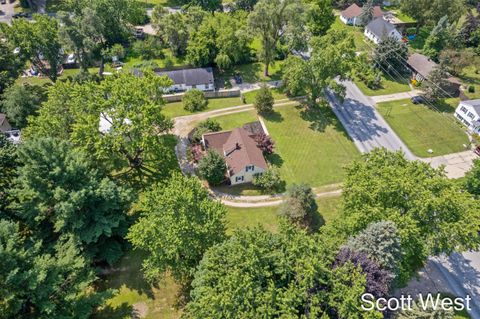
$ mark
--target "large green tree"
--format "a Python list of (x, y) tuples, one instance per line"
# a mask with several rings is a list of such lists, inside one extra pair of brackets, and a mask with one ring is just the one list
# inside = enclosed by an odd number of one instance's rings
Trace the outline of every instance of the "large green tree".
[(46, 15), (34, 15), (35, 24), (25, 19), (17, 19), (12, 21), (11, 27), (4, 26), (3, 31), (8, 41), (15, 47), (20, 49), (19, 53), (22, 58), (29, 60), (35, 68), (43, 74), (47, 76), (55, 83), (64, 57), (61, 49), (61, 45), (58, 33), (59, 26), (57, 20)]
[(193, 31), (189, 40), (187, 50), (187, 59), (191, 64), (199, 66), (205, 66), (214, 63), (218, 65), (221, 69), (227, 69), (236, 64), (247, 61), (250, 55), (249, 44), (251, 40), (250, 35), (246, 32), (245, 23), (246, 18), (244, 12), (236, 12), (233, 17), (229, 14), (221, 13), (206, 17), (202, 21), (197, 30)]
[(458, 21), (464, 12), (466, 5), (464, 4), (464, 0), (402, 0), (400, 4), (402, 12), (412, 17), (417, 23), (417, 29), (426, 24), (431, 25), (436, 24), (438, 20), (448, 13), (450, 23)]
[(121, 252), (118, 240), (126, 233), (126, 214), (130, 199), (128, 192), (108, 178), (103, 177), (83, 152), (75, 149), (67, 142), (51, 138), (29, 140), (22, 145), (18, 152), (20, 165), (18, 171), (18, 177), (11, 192), (18, 202), (15, 207), (18, 217), (28, 228), (32, 232), (47, 245), (54, 244), (62, 237), (71, 236), (77, 240), (89, 257), (93, 257), (111, 262), (118, 258)]
[(373, 55), (373, 59), (374, 65), (385, 73), (390, 74), (404, 73), (408, 71), (406, 64), (407, 64), (408, 54), (408, 49), (406, 45), (402, 42), (392, 37), (388, 37), (381, 40), (379, 44), (375, 47)]
[(310, 1), (306, 1), (306, 14), (307, 28), (310, 33), (315, 36), (323, 36), (328, 31), (335, 20), (335, 16), (333, 12), (332, 4), (332, 0), (312, 0)]
[(199, 266), (192, 284), (191, 300), (186, 309), (185, 318), (301, 318), (305, 316), (313, 318), (378, 318), (379, 314), (375, 312), (363, 312), (360, 308), (360, 296), (365, 292), (366, 279), (359, 269), (349, 263), (332, 270), (331, 265), (330, 254), (323, 242), (294, 227), (283, 225), (279, 233), (273, 234), (262, 229), (236, 231), (231, 238), (207, 251)]
[(14, 48), (11, 43), (0, 41), (0, 94), (9, 86), (14, 83), (18, 76), (22, 70), (24, 63), (20, 57), (14, 53)]
[(17, 175), (16, 170), (18, 166), (17, 150), (16, 146), (11, 143), (5, 136), (4, 134), (0, 134), (0, 216), (7, 213), (8, 208), (12, 199), (9, 193), (9, 190), (12, 186)]
[(395, 223), (401, 240), (401, 248), (404, 256), (399, 266), (400, 270), (399, 278), (400, 282), (408, 280), (415, 271), (424, 265), (428, 256), (464, 249), (477, 249), (479, 244), (478, 230), (480, 223), (478, 202), (473, 201), (470, 194), (462, 192), (456, 183), (446, 177), (443, 169), (435, 169), (420, 161), (409, 161), (399, 152), (393, 153), (383, 149), (377, 149), (351, 164), (348, 168), (343, 190), (343, 220), (344, 234), (354, 234), (363, 230), (372, 222), (391, 221)]
[(141, 217), (130, 229), (128, 236), (134, 247), (144, 250), (149, 253), (143, 264), (146, 277), (152, 280), (157, 280), (165, 271), (169, 271), (177, 282), (187, 288), (193, 277), (193, 273), (206, 250), (211, 247), (225, 240), (225, 230), (224, 217), (227, 209), (219, 202), (211, 200), (208, 192), (196, 177), (186, 177), (179, 173), (174, 173), (170, 179), (164, 183), (153, 186), (151, 190), (146, 193), (141, 206)]
[(0, 219), (0, 281), (0, 311), (3, 318), (37, 318), (41, 319), (54, 318), (79, 318), (86, 319), (90, 317), (94, 308), (100, 303), (102, 296), (95, 293), (92, 286), (95, 279), (94, 271), (88, 266), (88, 262), (79, 252), (73, 240), (67, 240), (57, 244), (54, 250), (44, 251), (41, 241), (37, 241), (33, 238), (25, 238), (25, 233), (17, 223)]
[(2, 96), (3, 100), (1, 102), (1, 109), (16, 128), (24, 128), (27, 124), (27, 116), (35, 115), (40, 106), (46, 99), (45, 89), (39, 86), (24, 84), (26, 85), (14, 85), (5, 90)]
[(74, 15), (64, 12), (59, 12), (58, 17), (62, 23), (59, 32), (61, 41), (65, 48), (74, 52), (76, 59), (78, 59), (81, 70), (85, 72), (90, 64), (94, 53), (105, 41), (103, 36), (104, 30), (104, 25), (99, 16), (92, 8), (87, 7), (82, 9), (78, 15)]
[(469, 172), (467, 173), (465, 181), (465, 187), (468, 192), (472, 194), (478, 198), (480, 195), (480, 160), (476, 159), (473, 163), (473, 166)]
[(94, 82), (78, 83), (58, 83), (49, 90), (49, 99), (39, 111), (39, 116), (32, 120), (24, 136), (51, 136), (69, 140), (77, 147), (82, 149), (115, 176), (124, 177), (133, 182), (150, 177), (164, 174), (171, 169), (172, 153), (165, 143), (169, 140), (163, 135), (173, 127), (172, 121), (166, 118), (161, 112), (164, 101), (162, 97), (163, 89), (172, 83), (167, 77), (160, 77), (150, 72), (145, 72), (140, 76), (135, 76), (129, 73), (123, 73), (109, 77), (99, 83)]
[(310, 187), (304, 184), (293, 184), (287, 189), (286, 198), (279, 210), (279, 214), (289, 219), (291, 222), (304, 228), (313, 230), (317, 225), (316, 221), (318, 218), (318, 206), (315, 200), (315, 195)]
[(290, 56), (285, 63), (283, 79), (287, 90), (290, 94), (295, 95), (307, 94), (311, 103), (315, 103), (318, 98), (322, 96), (325, 89), (330, 86), (334, 89), (339, 88), (335, 81), (336, 77), (345, 78), (350, 70), (355, 57), (355, 48), (352, 37), (345, 32), (341, 31), (330, 31), (327, 35), (318, 39), (312, 43), (312, 52), (310, 60), (305, 60), (297, 56)]
[(256, 36), (260, 37), (261, 45), (259, 56), (260, 59), (265, 65), (264, 73), (267, 77), (270, 64), (274, 62), (277, 54), (277, 49), (281, 40), (285, 41), (289, 38), (291, 39), (306, 38), (301, 36), (303, 30), (300, 26), (304, 26), (304, 8), (301, 2), (296, 0), (260, 0), (255, 6), (253, 11), (248, 15), (248, 22), (249, 26)]
[(179, 12), (170, 14), (167, 10), (160, 6), (156, 6), (152, 18), (152, 25), (157, 32), (157, 34), (168, 47), (174, 56), (183, 56), (186, 52), (190, 32), (189, 23), (187, 15)]

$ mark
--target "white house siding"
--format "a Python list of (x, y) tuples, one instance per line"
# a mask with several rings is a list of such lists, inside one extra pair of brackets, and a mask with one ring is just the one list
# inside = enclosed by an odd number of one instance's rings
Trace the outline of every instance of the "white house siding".
[(212, 84), (204, 84), (193, 86), (188, 86), (184, 84), (176, 84), (169, 87), (164, 91), (169, 92), (179, 92), (188, 91), (194, 88), (195, 88), (202, 91), (213, 91), (214, 89), (214, 85)]
[(472, 106), (467, 104), (463, 104), (461, 101), (458, 107), (457, 107), (455, 112), (455, 116), (463, 125), (467, 127), (470, 132), (474, 132), (475, 133), (480, 134), (480, 115), (476, 112)]
[[(378, 37), (368, 29), (366, 28), (364, 32), (364, 35), (369, 39), (376, 44), (380, 44), (379, 43), (381, 40), (382, 39)], [(388, 35), (388, 37), (392, 37), (398, 40), (398, 41), (402, 39), (402, 37), (400, 33), (396, 30), (392, 30)]]
[[(249, 171), (246, 170), (247, 167), (246, 167), (235, 175), (230, 176), (231, 185), (235, 185), (252, 182), (256, 174), (260, 174), (266, 171), (262, 168), (252, 165), (249, 166), (253, 166), (253, 170), (249, 169)], [(243, 179), (239, 178), (243, 177)]]

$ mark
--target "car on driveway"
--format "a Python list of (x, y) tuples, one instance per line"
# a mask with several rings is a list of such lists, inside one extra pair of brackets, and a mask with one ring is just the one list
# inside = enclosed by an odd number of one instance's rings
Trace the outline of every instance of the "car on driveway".
[(419, 96), (414, 96), (411, 98), (411, 102), (414, 104), (421, 104), (425, 103), (425, 98), (422, 96), (421, 96), (417, 95)]

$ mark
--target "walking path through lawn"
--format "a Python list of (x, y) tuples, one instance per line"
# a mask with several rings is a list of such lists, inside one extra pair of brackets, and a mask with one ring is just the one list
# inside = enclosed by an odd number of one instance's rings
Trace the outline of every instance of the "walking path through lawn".
[(371, 96), (370, 99), (372, 99), (375, 104), (378, 103), (392, 101), (406, 99), (419, 95), (422, 92), (419, 90), (413, 90), (413, 91), (391, 94), (375, 96)]

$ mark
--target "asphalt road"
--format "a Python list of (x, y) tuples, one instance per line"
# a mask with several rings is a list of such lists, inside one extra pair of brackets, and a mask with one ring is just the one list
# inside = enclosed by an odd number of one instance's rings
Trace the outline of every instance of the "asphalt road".
[(468, 295), (472, 298), (470, 314), (473, 319), (480, 319), (480, 252), (466, 252), (462, 254), (458, 253), (454, 253), (448, 257), (445, 256), (433, 258), (431, 260), (433, 264), (440, 272), (449, 286), (456, 296), (464, 298)]
[(358, 87), (352, 81), (343, 81), (342, 83), (346, 88), (346, 98), (342, 104), (333, 94), (329, 93), (329, 98), (330, 104), (335, 114), (340, 120), (359, 150), (363, 153), (369, 152), (375, 148), (382, 147), (392, 151), (401, 151), (405, 153), (406, 158), (412, 160), (417, 159), (378, 112), (373, 105), (373, 101), (362, 93)]

